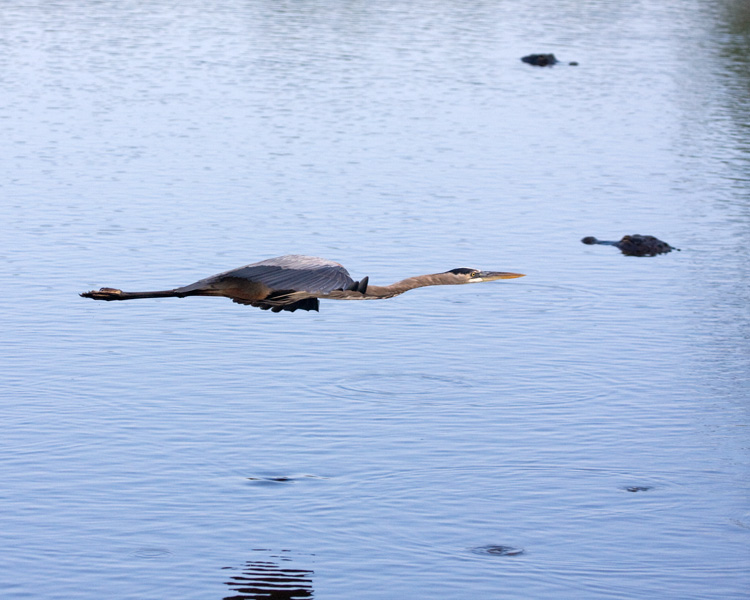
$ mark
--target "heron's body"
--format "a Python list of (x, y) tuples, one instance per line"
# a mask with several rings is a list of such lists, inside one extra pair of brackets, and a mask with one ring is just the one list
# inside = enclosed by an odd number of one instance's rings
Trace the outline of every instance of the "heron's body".
[(625, 235), (620, 241), (601, 241), (594, 237), (586, 237), (581, 240), (584, 244), (590, 244), (611, 245), (617, 247), (624, 254), (630, 256), (654, 256), (660, 254), (671, 252), (673, 250), (680, 250), (652, 236), (635, 235)]
[(171, 297), (204, 296), (216, 296), (227, 297), (238, 303), (273, 311), (318, 310), (320, 299), (355, 300), (390, 298), (415, 288), (434, 285), (451, 285), (520, 277), (524, 275), (504, 272), (487, 272), (463, 268), (436, 274), (408, 278), (388, 286), (368, 286), (368, 277), (356, 282), (344, 267), (338, 263), (320, 258), (301, 255), (287, 255), (261, 261), (206, 278), (189, 285), (168, 290), (148, 292), (124, 292), (118, 289), (105, 288), (80, 294), (84, 297), (105, 301)]

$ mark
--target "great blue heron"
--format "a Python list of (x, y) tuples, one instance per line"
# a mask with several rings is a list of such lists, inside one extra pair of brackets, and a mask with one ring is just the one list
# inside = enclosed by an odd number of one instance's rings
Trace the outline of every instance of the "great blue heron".
[(616, 246), (623, 254), (630, 256), (654, 256), (660, 254), (671, 252), (673, 250), (680, 250), (652, 236), (635, 235), (626, 235), (620, 240), (616, 242), (612, 241), (601, 241), (594, 237), (584, 237), (580, 242), (591, 245), (596, 244)]
[(354, 281), (348, 272), (341, 264), (325, 259), (301, 255), (286, 255), (251, 264), (206, 278), (189, 285), (169, 290), (148, 292), (124, 292), (118, 289), (106, 288), (79, 294), (83, 297), (107, 301), (150, 298), (201, 296), (218, 296), (227, 297), (238, 303), (274, 311), (319, 310), (319, 299), (358, 300), (390, 298), (419, 287), (438, 285), (453, 285), (514, 278), (525, 276), (517, 273), (485, 271), (467, 268), (458, 268), (442, 273), (411, 277), (387, 286), (368, 285), (368, 276), (360, 281)]

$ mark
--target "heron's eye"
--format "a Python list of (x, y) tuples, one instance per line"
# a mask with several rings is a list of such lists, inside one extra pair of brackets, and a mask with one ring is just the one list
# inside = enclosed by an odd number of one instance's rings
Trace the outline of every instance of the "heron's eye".
[(470, 275), (470, 278), (474, 278), (479, 276), (480, 274), (480, 272), (478, 271), (472, 271)]

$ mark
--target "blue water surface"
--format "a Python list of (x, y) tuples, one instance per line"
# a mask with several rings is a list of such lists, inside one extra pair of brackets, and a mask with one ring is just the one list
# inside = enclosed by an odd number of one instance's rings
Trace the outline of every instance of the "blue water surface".
[[(750, 586), (749, 370), (750, 307), (750, 13), (742, 0), (531, 2), (524, 0), (451, 1), (145, 2), (7, 0), (0, 8), (0, 231), (0, 374), (0, 588), (5, 599), (319, 598), (324, 599), (747, 599)], [(212, 297), (99, 304), (77, 294), (106, 285), (131, 291), (173, 288), (243, 264), (292, 252), (332, 258), (376, 285), (459, 267), (523, 272), (526, 278), (479, 285), (420, 289), (384, 302), (322, 302), (320, 313), (273, 314)], [(627, 258), (611, 247), (581, 245), (585, 234), (611, 240), (632, 233), (656, 235), (682, 250), (654, 258)], [(551, 68), (531, 67), (520, 56), (553, 51), (561, 63)]]

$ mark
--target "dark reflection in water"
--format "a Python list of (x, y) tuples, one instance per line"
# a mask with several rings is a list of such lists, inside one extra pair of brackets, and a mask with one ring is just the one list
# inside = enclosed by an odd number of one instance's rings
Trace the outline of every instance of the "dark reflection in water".
[(305, 480), (328, 479), (325, 477), (307, 474), (302, 475), (280, 475), (258, 476), (247, 477), (246, 480), (250, 482), (254, 485), (272, 485), (280, 483), (287, 484), (299, 483)]
[(229, 581), (225, 582), (235, 594), (225, 597), (225, 600), (256, 600), (260, 599), (277, 600), (289, 600), (313, 597), (312, 579), (313, 571), (309, 570), (290, 568), (279, 564), (279, 562), (289, 562), (289, 558), (271, 556), (269, 560), (255, 560), (247, 561), (243, 567), (240, 575), (232, 576)]

